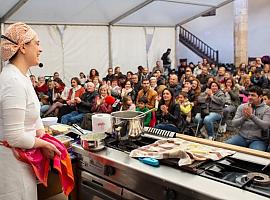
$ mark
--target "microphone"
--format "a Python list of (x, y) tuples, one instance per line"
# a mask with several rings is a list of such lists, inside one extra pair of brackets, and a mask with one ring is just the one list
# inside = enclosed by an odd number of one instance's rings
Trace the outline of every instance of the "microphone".
[(43, 67), (43, 63), (39, 63), (39, 65), (38, 65), (41, 69)]

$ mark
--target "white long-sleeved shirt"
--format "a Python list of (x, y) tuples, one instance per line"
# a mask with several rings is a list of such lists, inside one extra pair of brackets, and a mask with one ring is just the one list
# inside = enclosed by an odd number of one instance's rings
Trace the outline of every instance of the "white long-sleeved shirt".
[(9, 64), (4, 67), (2, 72), (0, 75), (0, 139), (8, 142), (12, 147), (16, 147), (28, 149), (33, 147), (35, 142), (36, 130), (44, 128), (40, 116), (40, 104), (31, 82), (28, 76), (23, 75), (19, 69), (15, 65)]

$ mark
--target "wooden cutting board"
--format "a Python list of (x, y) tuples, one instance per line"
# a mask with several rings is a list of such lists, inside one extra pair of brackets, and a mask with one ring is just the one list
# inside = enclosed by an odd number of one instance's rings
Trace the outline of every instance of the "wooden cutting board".
[(256, 156), (265, 158), (270, 159), (270, 153), (265, 152), (251, 149), (234, 145), (224, 143), (215, 141), (213, 141), (201, 138), (190, 136), (178, 133), (177, 132), (176, 137), (179, 138), (190, 141), (198, 143), (212, 146), (221, 148), (228, 149), (234, 151), (248, 154)]

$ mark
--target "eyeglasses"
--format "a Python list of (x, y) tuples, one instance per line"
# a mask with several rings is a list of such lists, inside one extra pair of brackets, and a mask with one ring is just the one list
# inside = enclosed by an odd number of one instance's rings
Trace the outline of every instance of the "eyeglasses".
[(5, 39), (13, 43), (14, 44), (18, 45), (18, 43), (10, 39), (4, 35), (1, 35), (1, 38)]

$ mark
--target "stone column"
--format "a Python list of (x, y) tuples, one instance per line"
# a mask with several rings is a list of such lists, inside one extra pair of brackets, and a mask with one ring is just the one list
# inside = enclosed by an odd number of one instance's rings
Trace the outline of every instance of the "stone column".
[(248, 59), (248, 0), (235, 0), (234, 3), (234, 62), (237, 68), (241, 63), (246, 63), (247, 65)]

